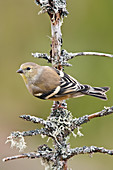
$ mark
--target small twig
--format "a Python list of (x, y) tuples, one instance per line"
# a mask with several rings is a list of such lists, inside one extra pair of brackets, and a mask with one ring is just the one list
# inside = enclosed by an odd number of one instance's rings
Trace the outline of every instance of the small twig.
[(13, 132), (11, 133), (13, 137), (13, 138), (17, 138), (19, 136), (23, 136), (24, 137), (28, 136), (32, 136), (40, 134), (41, 136), (41, 134), (44, 135), (48, 135), (48, 134), (45, 130), (44, 128), (40, 128), (42, 129), (38, 129), (27, 131), (20, 132), (16, 131), (18, 132)]
[(32, 56), (36, 58), (41, 58), (45, 59), (50, 63), (51, 63), (51, 59), (50, 56), (49, 56), (45, 53), (41, 53), (35, 52), (37, 53), (31, 53)]
[(106, 116), (113, 113), (113, 106), (111, 107), (107, 107), (101, 111), (99, 112), (97, 112), (93, 114), (89, 115), (85, 115), (85, 116), (73, 119), (73, 126), (71, 127), (76, 128), (76, 127), (81, 125), (85, 123), (86, 123), (92, 119), (98, 117)]
[(71, 149), (69, 150), (67, 156), (68, 154), (67, 159), (68, 159), (76, 155), (81, 154), (86, 154), (101, 153), (111, 155), (113, 155), (113, 150), (109, 150), (104, 148), (104, 147), (90, 146), (91, 147), (84, 146), (82, 147), (77, 147), (73, 149)]
[(28, 153), (14, 156), (4, 158), (3, 161), (4, 162), (17, 159), (26, 158), (31, 158), (32, 159), (41, 157), (40, 156), (40, 154), (39, 153), (31, 152), (32, 153)]
[(99, 112), (89, 115), (88, 118), (90, 121), (92, 118), (99, 117), (106, 116), (113, 113), (113, 106), (111, 107), (105, 107), (105, 109)]
[(94, 52), (83, 52), (73, 53), (69, 53), (65, 50), (62, 50), (61, 54), (65, 59), (65, 61), (69, 61), (68, 60), (78, 56), (92, 56), (90, 55), (95, 56), (103, 56), (113, 58), (113, 55), (111, 54), (104, 53)]
[[(94, 52), (83, 52), (73, 53), (69, 53), (65, 50), (63, 49), (61, 52), (61, 54), (59, 58), (59, 63), (60, 61), (61, 66), (73, 66), (71, 64), (67, 62), (69, 60), (75, 58), (73, 57), (82, 56), (101, 56), (113, 58), (113, 55), (111, 54), (104, 53)], [(32, 57), (33, 56), (36, 58), (41, 58), (45, 59), (50, 63), (52, 63), (52, 60), (50, 56), (49, 56), (45, 53), (32, 53)], [(58, 64), (58, 61), (56, 61), (56, 64)]]
[(44, 119), (33, 116), (27, 115), (21, 115), (20, 118), (24, 119), (24, 120), (33, 122), (34, 123), (39, 123), (43, 125), (46, 125), (46, 121)]

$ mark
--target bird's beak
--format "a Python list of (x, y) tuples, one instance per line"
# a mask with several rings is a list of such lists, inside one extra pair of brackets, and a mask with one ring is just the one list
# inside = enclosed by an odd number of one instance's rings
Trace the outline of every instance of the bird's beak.
[(16, 71), (16, 72), (22, 74), (23, 72), (23, 70), (21, 68)]

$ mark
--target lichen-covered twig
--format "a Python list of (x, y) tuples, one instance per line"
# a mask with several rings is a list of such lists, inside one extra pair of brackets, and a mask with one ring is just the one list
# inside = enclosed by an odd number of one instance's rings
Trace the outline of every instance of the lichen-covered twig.
[(37, 53), (31, 53), (32, 56), (36, 58), (41, 58), (45, 59), (50, 63), (51, 63), (51, 59), (50, 56), (49, 56), (45, 53), (41, 53), (35, 52)]
[(62, 50), (61, 53), (62, 57), (64, 57), (65, 61), (67, 61), (74, 58), (74, 57), (81, 56), (101, 56), (113, 58), (113, 55), (111, 54), (96, 52), (83, 52), (71, 53), (70, 51), (70, 53), (65, 50)]
[(25, 119), (23, 120), (34, 122), (32, 123), (37, 123), (38, 124), (39, 123), (43, 125), (46, 125), (46, 121), (44, 119), (33, 116), (29, 115), (21, 115), (20, 118)]
[(91, 147), (85, 146), (81, 147), (77, 147), (73, 149), (70, 149), (67, 155), (68, 155), (66, 159), (70, 159), (69, 158), (79, 154), (86, 154), (101, 153), (111, 155), (113, 155), (113, 150), (109, 150), (104, 148), (104, 147), (90, 146)]
[[(59, 58), (59, 61), (61, 66), (73, 66), (71, 64), (67, 62), (69, 60), (75, 58), (73, 57), (82, 56), (101, 56), (106, 57), (113, 58), (113, 55), (111, 54), (96, 52), (85, 52), (71, 53), (70, 51), (70, 53), (63, 49), (61, 52), (61, 54)], [(32, 53), (32, 55), (36, 58), (41, 58), (45, 59), (50, 63), (52, 63), (52, 61), (51, 57), (44, 53)], [(58, 61), (55, 62), (58, 63)]]
[(85, 115), (85, 116), (73, 119), (73, 128), (77, 128), (76, 127), (88, 122), (92, 119), (97, 117), (101, 117), (106, 116), (113, 113), (113, 106), (111, 107), (104, 107), (106, 108), (102, 110), (102, 111), (94, 113), (95, 114)]
[(57, 152), (53, 152), (53, 149), (49, 148), (47, 145), (43, 145), (39, 147), (37, 152), (26, 153), (24, 154), (8, 157), (4, 158), (3, 161), (5, 162), (11, 160), (23, 158), (28, 158), (32, 159), (36, 158), (40, 158), (40, 157), (44, 159), (49, 162), (50, 161), (54, 163), (57, 161), (58, 156), (59, 154), (60, 158), (59, 161), (64, 160), (66, 160), (76, 155), (82, 154), (86, 154), (101, 153), (111, 155), (113, 155), (113, 150), (109, 150), (104, 148), (105, 147), (89, 146), (77, 147), (73, 149), (69, 149), (65, 152)]
[(20, 137), (20, 135), (24, 137), (29, 136), (31, 136), (40, 135), (38, 134), (43, 135), (47, 135), (47, 133), (45, 129), (43, 128), (39, 129), (37, 129), (28, 131), (18, 132), (19, 131), (15, 132), (12, 132), (11, 134), (13, 138), (18, 138), (19, 135)]
[[(47, 136), (53, 138), (55, 140), (57, 139), (55, 137), (52, 133), (52, 129), (53, 131), (52, 127), (53, 128), (56, 128), (52, 126), (48, 128), (44, 128), (32, 130), (20, 132), (19, 131), (15, 132), (12, 132), (10, 136), (7, 138), (11, 138), (10, 137), (14, 140), (20, 138), (20, 137), (33, 136), (38, 135)], [(45, 125), (48, 126), (48, 123)], [(51, 127), (51, 131), (50, 130)]]

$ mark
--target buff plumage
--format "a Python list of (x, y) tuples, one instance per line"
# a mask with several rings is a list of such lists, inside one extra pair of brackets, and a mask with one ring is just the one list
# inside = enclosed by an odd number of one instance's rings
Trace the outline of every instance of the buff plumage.
[(37, 64), (30, 62), (28, 62), (21, 65), (19, 70), (17, 70), (17, 73), (20, 73), (21, 77), (22, 76), (26, 86), (28, 90), (32, 95), (41, 99), (46, 99), (59, 101), (70, 98), (74, 98), (86, 95), (94, 96), (95, 97), (105, 100), (107, 99), (107, 97), (105, 93), (109, 90), (109, 87), (92, 87), (89, 85), (83, 85), (79, 83), (76, 79), (65, 73), (52, 67), (46, 66), (41, 66)]

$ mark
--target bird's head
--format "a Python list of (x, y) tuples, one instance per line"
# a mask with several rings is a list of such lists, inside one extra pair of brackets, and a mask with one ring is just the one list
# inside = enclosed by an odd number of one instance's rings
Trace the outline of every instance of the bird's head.
[(37, 74), (38, 70), (38, 69), (40, 66), (36, 64), (31, 62), (28, 62), (23, 64), (19, 67), (21, 68), (17, 70), (17, 74), (18, 73), (22, 76), (25, 81), (25, 82), (29, 79), (33, 79), (36, 74)]

